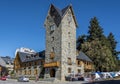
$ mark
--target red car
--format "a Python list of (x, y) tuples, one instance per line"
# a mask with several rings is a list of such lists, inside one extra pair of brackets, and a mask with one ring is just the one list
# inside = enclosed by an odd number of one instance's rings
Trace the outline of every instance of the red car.
[(6, 80), (6, 76), (2, 76), (0, 79), (1, 80), (5, 81)]

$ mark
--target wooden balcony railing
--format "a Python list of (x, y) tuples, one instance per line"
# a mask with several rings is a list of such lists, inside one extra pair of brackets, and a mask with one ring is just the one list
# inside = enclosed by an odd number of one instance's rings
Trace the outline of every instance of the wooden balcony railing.
[(52, 60), (55, 56), (55, 53), (53, 52), (50, 53), (50, 57)]
[(44, 65), (45, 68), (50, 67), (59, 67), (60, 66), (60, 62), (56, 61), (58, 62), (54, 62), (46, 63)]
[(85, 65), (85, 69), (92, 69), (92, 65)]

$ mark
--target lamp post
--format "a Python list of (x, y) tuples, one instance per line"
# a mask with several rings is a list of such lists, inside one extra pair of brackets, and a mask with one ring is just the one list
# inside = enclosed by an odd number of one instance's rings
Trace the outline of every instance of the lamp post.
[(0, 65), (0, 78), (1, 76), (2, 67)]

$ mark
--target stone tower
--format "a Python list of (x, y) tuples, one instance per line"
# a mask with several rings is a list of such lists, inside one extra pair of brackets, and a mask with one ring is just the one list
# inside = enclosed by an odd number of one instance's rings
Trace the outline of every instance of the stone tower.
[(76, 30), (77, 24), (74, 13), (72, 7), (72, 5), (69, 5), (61, 10), (57, 8), (53, 5), (51, 4), (50, 8), (49, 9), (48, 14), (45, 21), (46, 35), (46, 43), (45, 60), (45, 65), (44, 63), (45, 71), (45, 78), (55, 78), (59, 80), (65, 80), (65, 76), (69, 75), (71, 73), (76, 73), (77, 69), (76, 71)]

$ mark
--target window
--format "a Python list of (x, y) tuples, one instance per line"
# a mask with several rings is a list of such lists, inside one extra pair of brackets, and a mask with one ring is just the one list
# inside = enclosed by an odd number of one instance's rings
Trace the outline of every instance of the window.
[(37, 61), (36, 62), (35, 60), (34, 65), (37, 65)]
[(68, 36), (70, 39), (70, 32), (68, 32)]
[(68, 47), (70, 50), (70, 43), (68, 43)]
[(68, 58), (68, 65), (72, 65), (71, 58)]
[(81, 71), (82, 70), (78, 69), (78, 73), (81, 73)]
[(34, 57), (33, 53), (31, 56), (32, 57)]
[(68, 53), (70, 53), (70, 43), (68, 43)]
[(51, 42), (53, 42), (54, 41), (54, 37), (51, 37)]
[(80, 65), (80, 61), (78, 61), (78, 65)]
[(34, 75), (37, 75), (38, 74), (38, 70), (36, 68), (34, 71)]
[(29, 61), (29, 66), (31, 66), (31, 63)]
[(25, 69), (24, 74), (26, 75), (27, 74)]
[(24, 67), (26, 67), (26, 64), (24, 64)]
[(50, 26), (50, 30), (53, 31), (55, 30), (55, 24), (54, 24)]
[(54, 52), (54, 47), (52, 47), (51, 52)]
[(31, 70), (29, 70), (29, 75), (31, 75)]
[(68, 73), (71, 73), (71, 68), (68, 68)]
[(42, 65), (42, 63), (43, 62), (39, 61), (39, 65)]

